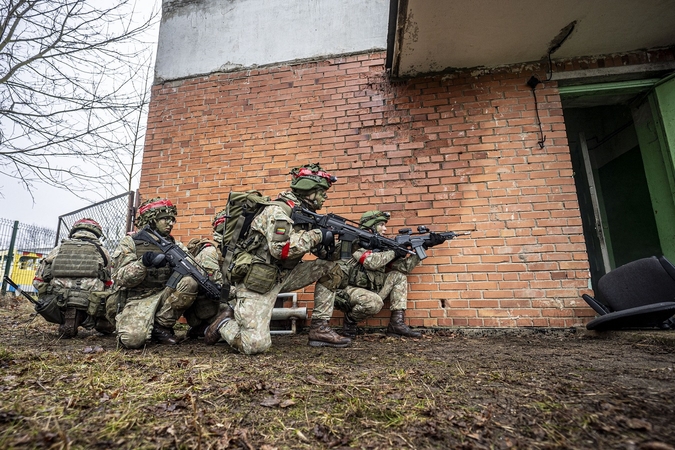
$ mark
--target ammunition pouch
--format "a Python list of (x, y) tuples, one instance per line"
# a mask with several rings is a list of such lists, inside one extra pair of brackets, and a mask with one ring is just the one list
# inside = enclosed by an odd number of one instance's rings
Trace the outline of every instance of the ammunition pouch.
[(68, 308), (75, 308), (81, 310), (87, 310), (89, 307), (89, 291), (76, 289), (61, 289), (61, 294), (66, 301), (65, 306)]
[(251, 253), (245, 251), (241, 251), (235, 255), (232, 267), (226, 273), (228, 281), (232, 284), (240, 282), (246, 277), (251, 267), (253, 256)]
[(89, 304), (87, 310), (87, 312), (90, 317), (106, 317), (106, 304), (107, 298), (111, 295), (111, 291), (94, 291), (89, 293)]
[(252, 262), (244, 281), (246, 288), (256, 293), (265, 294), (271, 290), (277, 283), (279, 272), (279, 270), (276, 265), (270, 264), (263, 262)]
[(65, 320), (63, 312), (65, 304), (62, 297), (56, 294), (49, 294), (42, 297), (35, 306), (35, 311), (43, 317), (47, 322), (59, 324), (63, 324)]

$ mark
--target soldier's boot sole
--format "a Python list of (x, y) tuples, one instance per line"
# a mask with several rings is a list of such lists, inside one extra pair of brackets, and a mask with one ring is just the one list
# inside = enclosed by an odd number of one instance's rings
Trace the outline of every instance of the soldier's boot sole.
[(68, 339), (76, 337), (78, 333), (78, 326), (77, 321), (78, 311), (74, 308), (67, 308), (64, 314), (64, 323), (59, 326), (59, 331), (60, 337), (64, 339)]
[(316, 347), (326, 347), (339, 348), (343, 348), (348, 347), (351, 343), (351, 341), (346, 343), (341, 344), (337, 344), (323, 341), (319, 341), (311, 340), (308, 343), (309, 346)]

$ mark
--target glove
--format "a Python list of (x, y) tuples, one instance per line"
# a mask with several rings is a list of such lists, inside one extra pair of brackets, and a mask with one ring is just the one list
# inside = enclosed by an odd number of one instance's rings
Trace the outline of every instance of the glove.
[(166, 266), (168, 262), (164, 253), (157, 253), (148, 251), (144, 253), (142, 257), (142, 264), (146, 267), (154, 267), (158, 268)]
[(423, 243), (423, 247), (426, 249), (439, 245), (446, 241), (446, 239), (441, 235), (440, 234), (431, 232), (428, 239)]
[(394, 249), (395, 254), (397, 258), (406, 258), (409, 253), (404, 248), (398, 247)]
[(320, 230), (322, 234), (322, 238), (321, 243), (325, 248), (329, 249), (334, 247), (335, 243), (334, 235), (332, 231), (330, 230), (325, 229), (321, 228)]

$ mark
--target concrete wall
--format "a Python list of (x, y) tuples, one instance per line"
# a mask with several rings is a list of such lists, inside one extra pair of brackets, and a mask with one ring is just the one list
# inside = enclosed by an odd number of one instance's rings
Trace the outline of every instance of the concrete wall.
[[(589, 269), (559, 94), (554, 82), (538, 87), (539, 111), (546, 137), (546, 148), (540, 149), (533, 94), (525, 83), (531, 74), (515, 67), (481, 75), (467, 72), (395, 82), (388, 80), (384, 67), (384, 51), (307, 63), (217, 74), (161, 84), (153, 88), (140, 188), (143, 197), (164, 196), (177, 203), (179, 215), (174, 234), (182, 240), (209, 234), (213, 214), (224, 207), (229, 191), (256, 188), (272, 196), (289, 187), (289, 169), (310, 162), (317, 162), (340, 179), (330, 191), (324, 212), (332, 212), (354, 219), (374, 208), (392, 212), (389, 230), (426, 224), (434, 231), (471, 231), (471, 237), (464, 236), (430, 250), (428, 259), (411, 275), (407, 318), (413, 326), (577, 326), (595, 316), (580, 297), (588, 290)], [(389, 314), (387, 302), (384, 310), (367, 325), (385, 326)], [(301, 306), (312, 308), (310, 290), (300, 295)]]
[(170, 80), (221, 71), (239, 70), (276, 63), (323, 58), (329, 55), (349, 54), (371, 50), (384, 50), (386, 46), (389, 0), (164, 0), (155, 71), (157, 80)]

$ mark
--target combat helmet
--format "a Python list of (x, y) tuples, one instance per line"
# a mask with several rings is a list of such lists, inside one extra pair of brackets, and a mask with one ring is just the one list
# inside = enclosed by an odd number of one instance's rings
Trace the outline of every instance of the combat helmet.
[(380, 223), (384, 223), (388, 222), (391, 216), (390, 212), (383, 212), (376, 210), (372, 210), (364, 213), (361, 217), (359, 224), (361, 228), (366, 229), (374, 230), (375, 226)]
[(318, 188), (328, 189), (337, 181), (336, 177), (324, 171), (317, 162), (316, 164), (308, 164), (291, 170), (292, 179), (291, 184), (291, 188), (294, 192), (305, 195)]
[(170, 200), (157, 197), (142, 203), (138, 210), (138, 216), (135, 222), (136, 227), (139, 229), (163, 217), (176, 217), (177, 213), (177, 209)]
[(215, 215), (212, 222), (214, 237), (217, 240), (222, 238), (225, 228), (226, 222), (229, 217), (226, 213), (227, 209), (223, 209)]
[(103, 235), (102, 228), (100, 224), (94, 220), (90, 218), (84, 218), (76, 221), (73, 225), (68, 236), (71, 237), (74, 235), (76, 231), (83, 230), (88, 231), (94, 234), (98, 239)]

